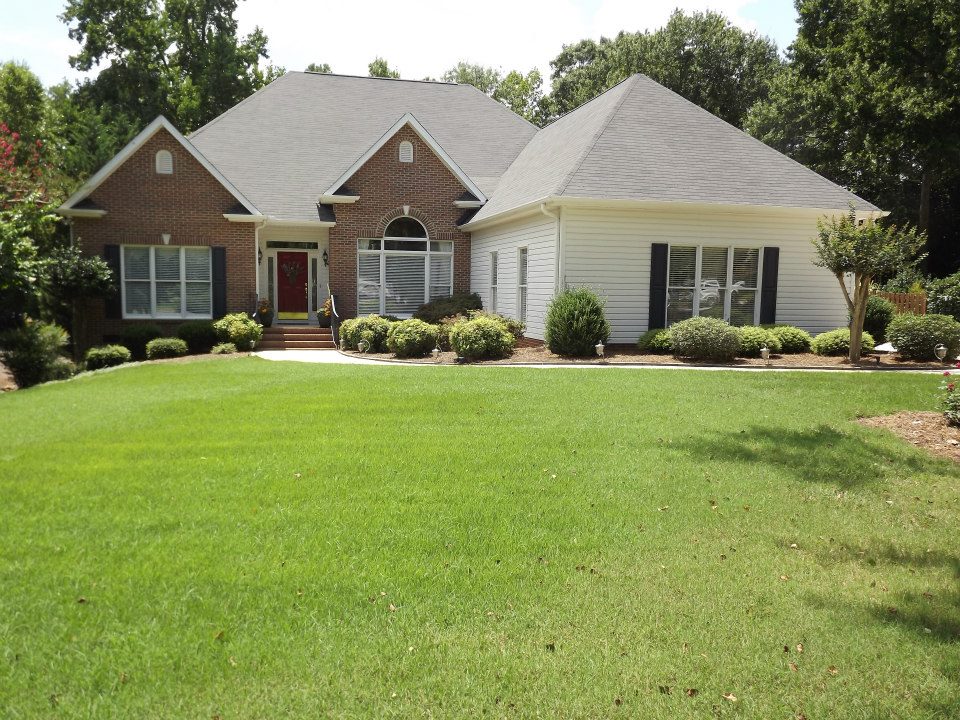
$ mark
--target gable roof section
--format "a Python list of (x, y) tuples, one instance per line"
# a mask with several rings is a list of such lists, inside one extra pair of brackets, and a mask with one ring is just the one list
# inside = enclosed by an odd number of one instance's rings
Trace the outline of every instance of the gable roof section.
[(165, 129), (235, 198), (245, 211), (253, 215), (261, 214), (255, 206), (189, 141), (163, 116), (158, 116), (105, 165), (59, 207), (58, 212), (64, 215), (79, 214), (83, 211), (83, 202), (115, 171), (161, 129)]
[(497, 190), (475, 218), (474, 223), (537, 201), (564, 197), (609, 200), (633, 200), (826, 209), (845, 209), (851, 201), (860, 210), (878, 212), (875, 206), (780, 153), (639, 73), (541, 130), (522, 151), (498, 184)]
[(331, 186), (405, 114), (413, 115), (468, 179), (488, 198), (506, 169), (535, 134), (537, 128), (471, 86), (445, 83), (354, 77), (290, 71), (191, 135), (189, 141), (216, 165), (264, 214), (291, 219), (315, 219), (317, 196)]
[(394, 136), (404, 127), (408, 125), (428, 146), (447, 168), (475, 198), (481, 202), (485, 202), (487, 198), (480, 189), (464, 172), (414, 116), (409, 112), (404, 115), (356, 160), (350, 167), (345, 170), (321, 196), (331, 196), (339, 192), (347, 181)]

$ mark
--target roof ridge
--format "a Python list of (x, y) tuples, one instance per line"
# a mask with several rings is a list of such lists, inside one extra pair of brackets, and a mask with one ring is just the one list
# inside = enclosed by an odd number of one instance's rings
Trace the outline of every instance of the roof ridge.
[[(563, 180), (556, 191), (556, 195), (562, 195), (572, 180), (609, 126), (613, 118), (617, 115), (625, 100), (630, 94), (633, 88), (629, 87), (624, 90), (623, 95), (610, 110), (604, 121), (580, 155), (575, 165)], [(635, 85), (636, 73), (625, 79), (593, 100), (595, 100), (619, 86), (628, 83)], [(589, 103), (579, 106), (584, 107)]]
[(407, 82), (455, 86), (463, 85), (461, 83), (439, 80), (427, 79), (397, 78), (377, 76), (368, 76), (344, 73), (322, 72), (303, 70), (305, 71), (289, 71), (284, 74), (298, 74), (324, 76), (368, 80), (380, 80), (396, 82)]

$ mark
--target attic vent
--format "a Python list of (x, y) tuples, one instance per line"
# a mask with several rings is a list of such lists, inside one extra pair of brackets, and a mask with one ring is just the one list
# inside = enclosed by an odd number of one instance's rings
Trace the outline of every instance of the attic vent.
[(402, 141), (399, 146), (399, 161), (402, 163), (413, 163), (413, 147), (411, 142), (407, 141)]
[(173, 174), (173, 162), (171, 153), (166, 150), (161, 150), (156, 153), (156, 174)]

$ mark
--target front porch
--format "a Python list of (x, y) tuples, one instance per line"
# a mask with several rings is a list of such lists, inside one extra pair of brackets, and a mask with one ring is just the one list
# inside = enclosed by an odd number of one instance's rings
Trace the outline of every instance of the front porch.
[[(261, 300), (266, 299), (273, 310), (273, 326), (279, 330), (285, 327), (299, 328), (305, 332), (319, 329), (318, 314), (330, 292), (329, 259), (329, 233), (327, 227), (317, 228), (294, 226), (272, 225), (268, 223), (257, 235), (257, 295)], [(291, 336), (285, 340), (291, 348), (298, 346), (289, 344), (312, 339)], [(280, 342), (282, 338), (276, 337), (271, 341)]]

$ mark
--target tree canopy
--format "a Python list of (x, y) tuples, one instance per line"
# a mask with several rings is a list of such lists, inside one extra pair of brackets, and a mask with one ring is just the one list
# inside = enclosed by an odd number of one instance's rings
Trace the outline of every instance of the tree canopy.
[(306, 72), (327, 73), (331, 73), (332, 71), (331, 66), (327, 63), (310, 63), (305, 69)]
[(534, 69), (525, 74), (515, 70), (504, 75), (499, 69), (462, 61), (441, 76), (442, 81), (472, 85), (528, 120), (538, 124), (543, 121), (543, 107), (542, 78), (538, 70)]
[(368, 75), (371, 77), (376, 77), (398, 79), (400, 78), (399, 70), (391, 69), (385, 59), (378, 56), (368, 66)]

